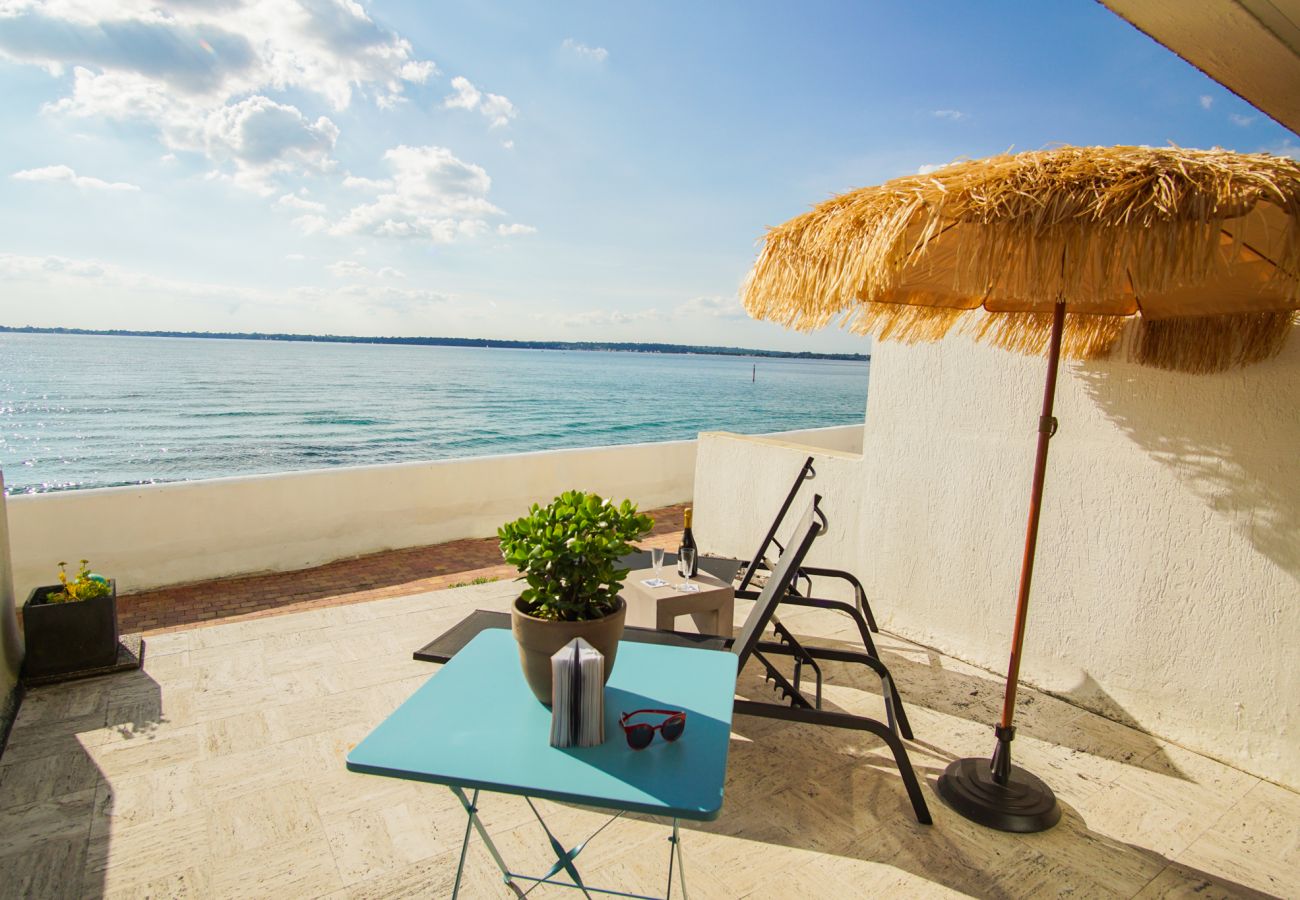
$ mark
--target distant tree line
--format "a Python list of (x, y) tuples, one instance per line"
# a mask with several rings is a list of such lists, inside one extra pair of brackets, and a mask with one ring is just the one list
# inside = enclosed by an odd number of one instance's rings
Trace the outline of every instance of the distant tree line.
[(251, 340), (402, 345), (510, 349), (637, 352), (645, 353), (689, 354), (830, 360), (869, 361), (869, 354), (797, 352), (714, 346), (703, 346), (662, 343), (528, 341), (443, 337), (380, 337), (270, 333), (152, 331), (111, 329), (107, 330), (24, 326), (18, 327), (0, 325), (0, 333), (23, 333)]

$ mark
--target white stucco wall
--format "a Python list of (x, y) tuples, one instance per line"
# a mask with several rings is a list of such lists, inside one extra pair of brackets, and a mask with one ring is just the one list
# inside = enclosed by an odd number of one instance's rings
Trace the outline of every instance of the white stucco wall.
[[(531, 502), (545, 502), (564, 490), (578, 488), (619, 499), (631, 498), (644, 510), (691, 500), (697, 442), (681, 441), (364, 467), (9, 497), (7, 506), (16, 596), (24, 599), (32, 587), (53, 581), (58, 560), (90, 559), (95, 570), (116, 577), (120, 592), (255, 572), (292, 570), (368, 553), (494, 534), (501, 523), (524, 513)], [(786, 433), (785, 437), (833, 447), (860, 447), (861, 425)]]
[[(1097, 711), (1289, 786), (1300, 787), (1300, 417), (1300, 341), (1298, 335), (1278, 360), (1215, 377), (1165, 373), (1121, 363), (1065, 364), (1055, 407), (1061, 429), (1052, 444), (1021, 678)], [(923, 347), (876, 346), (862, 457), (825, 459), (816, 488), (826, 494), (833, 524), (855, 516), (857, 534), (819, 543), (824, 558), (861, 576), (883, 627), (1000, 673), (1007, 663), (1045, 363), (956, 340)], [(751, 551), (766, 515), (728, 519), (716, 510), (750, 498), (754, 509), (773, 509), (804, 453), (706, 434), (700, 446), (695, 499), (703, 545), (741, 554)]]
[(22, 658), (22, 644), (16, 618), (15, 596), (10, 559), (3, 472), (0, 472), (0, 735), (5, 734), (16, 707), (16, 691)]

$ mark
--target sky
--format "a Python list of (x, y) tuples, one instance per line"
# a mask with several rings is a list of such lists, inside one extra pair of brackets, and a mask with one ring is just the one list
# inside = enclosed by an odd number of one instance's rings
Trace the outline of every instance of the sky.
[(747, 318), (737, 295), (765, 231), (832, 195), (952, 161), (1067, 144), (1149, 144), (1300, 155), (1300, 139), (1092, 0), (1021, 2), (594, 2), (378, 0), (0, 0), (0, 324), (97, 328), (471, 337), (576, 341), (658, 341), (828, 352), (862, 352), (867, 340), (832, 328), (806, 335)]

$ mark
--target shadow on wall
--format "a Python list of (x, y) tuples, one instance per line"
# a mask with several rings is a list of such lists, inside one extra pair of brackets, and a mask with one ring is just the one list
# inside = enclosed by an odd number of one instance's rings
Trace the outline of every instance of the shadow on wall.
[[(1295, 448), (1300, 447), (1300, 416), (1296, 413), (1295, 398), (1300, 395), (1300, 334), (1294, 334), (1279, 358), (1244, 369), (1219, 375), (1193, 376), (1109, 365), (1078, 365), (1073, 371), (1101, 411), (1136, 444), (1168, 469), (1212, 510), (1227, 517), (1237, 531), (1259, 551), (1300, 583), (1300, 470)], [(1187, 402), (1189, 392), (1197, 402)]]

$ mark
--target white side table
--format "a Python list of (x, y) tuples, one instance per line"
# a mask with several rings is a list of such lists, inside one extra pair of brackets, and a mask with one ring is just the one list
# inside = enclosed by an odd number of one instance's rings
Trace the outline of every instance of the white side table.
[(732, 637), (734, 616), (734, 591), (731, 585), (702, 570), (690, 580), (701, 589), (697, 592), (679, 592), (674, 587), (684, 581), (673, 566), (665, 565), (660, 577), (669, 582), (667, 586), (652, 588), (642, 584), (643, 580), (655, 578), (653, 568), (633, 570), (625, 580), (620, 594), (628, 605), (626, 624), (630, 626), (650, 627), (665, 630), (687, 630), (676, 628), (676, 618), (690, 614), (695, 632)]

